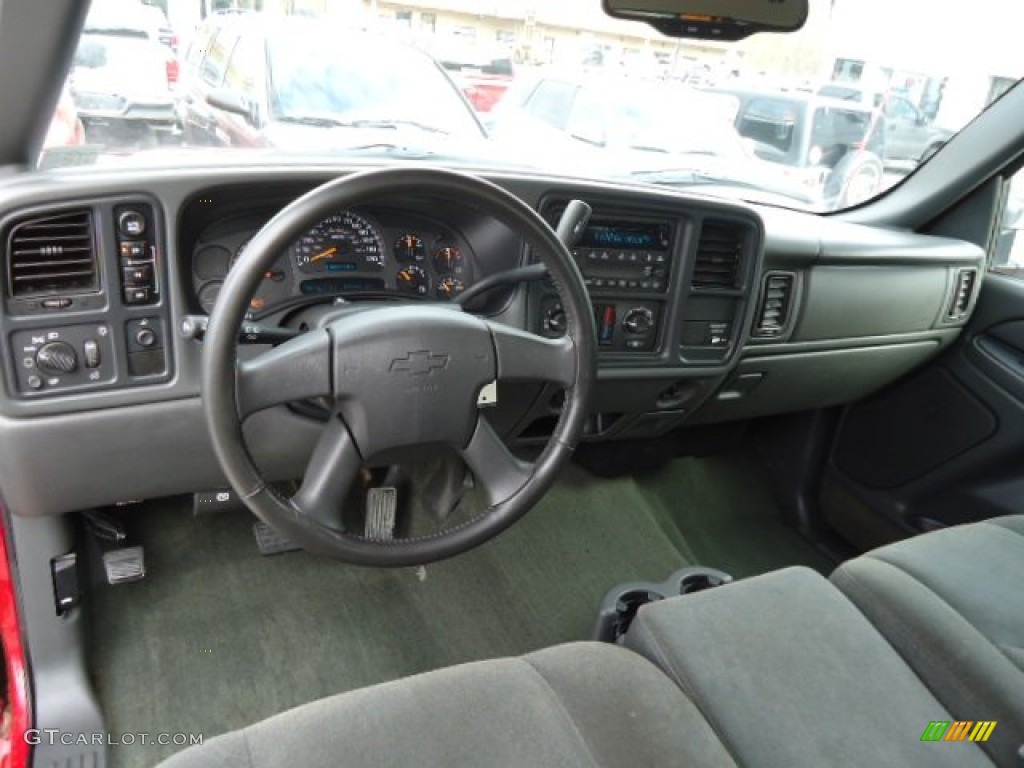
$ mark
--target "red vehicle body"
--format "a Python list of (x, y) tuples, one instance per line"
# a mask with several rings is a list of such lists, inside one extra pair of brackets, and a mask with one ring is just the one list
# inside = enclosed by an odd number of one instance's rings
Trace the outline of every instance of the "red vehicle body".
[(513, 77), (505, 75), (499, 75), (476, 74), (472, 75), (455, 75), (456, 82), (464, 93), (476, 111), (484, 113), (490, 112), (501, 99), (512, 83)]

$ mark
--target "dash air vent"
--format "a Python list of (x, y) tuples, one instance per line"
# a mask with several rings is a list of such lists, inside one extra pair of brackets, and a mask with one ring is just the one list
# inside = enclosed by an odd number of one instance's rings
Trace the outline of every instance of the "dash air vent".
[(768, 273), (765, 278), (755, 326), (753, 336), (759, 338), (773, 338), (782, 335), (786, 328), (789, 318), (793, 297), (794, 275), (789, 273)]
[(966, 269), (958, 271), (957, 275), (953, 298), (948, 313), (948, 319), (957, 320), (963, 318), (967, 313), (970, 306), (977, 277), (977, 271), (973, 269)]
[(59, 295), (95, 291), (98, 286), (92, 215), (89, 210), (78, 210), (53, 215), (37, 217), (23, 221), (13, 228), (8, 238), (7, 249), (9, 276), (8, 292), (14, 297)]
[(692, 281), (692, 287), (700, 289), (731, 289), (739, 287), (740, 268), (748, 230), (742, 224), (718, 220), (704, 220), (701, 230)]

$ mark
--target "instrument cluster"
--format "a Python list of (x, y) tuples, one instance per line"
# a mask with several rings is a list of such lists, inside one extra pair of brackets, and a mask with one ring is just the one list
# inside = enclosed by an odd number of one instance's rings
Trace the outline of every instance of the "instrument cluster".
[[(388, 212), (342, 211), (324, 219), (299, 238), (268, 269), (250, 305), (250, 315), (254, 320), (309, 297), (393, 298), (398, 297), (424, 300), (451, 301), (475, 279), (472, 255), (466, 242), (450, 227), (418, 215), (401, 216)], [(242, 259), (247, 245), (262, 223), (249, 220), (232, 227), (214, 227), (197, 242), (192, 257), (192, 277), (197, 303), (204, 312), (211, 313), (228, 272)]]

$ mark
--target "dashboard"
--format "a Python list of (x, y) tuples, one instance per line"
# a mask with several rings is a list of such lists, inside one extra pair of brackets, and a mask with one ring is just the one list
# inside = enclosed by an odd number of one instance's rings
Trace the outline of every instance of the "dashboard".
[[(587, 441), (648, 440), (685, 426), (732, 421), (849, 403), (880, 389), (933, 358), (954, 341), (972, 313), (984, 271), (984, 250), (960, 240), (845, 223), (840, 219), (708, 198), (658, 188), (494, 173), (486, 178), (506, 188), (555, 225), (568, 202), (578, 198), (593, 206), (593, 217), (571, 252), (590, 296), (599, 345), (598, 379), (583, 437)], [(44, 175), (0, 187), (0, 241), (5, 249), (0, 339), (4, 383), (0, 398), (0, 482), (7, 504), (21, 515), (47, 515), (123, 501), (226, 487), (207, 434), (200, 394), (204, 344), (180, 329), (212, 310), (223, 281), (260, 228), (289, 203), (344, 170), (291, 166), (66, 174), (57, 186)], [(331, 213), (279, 254), (252, 298), (247, 323), (298, 330), (317, 311), (363, 302), (451, 302), (475, 283), (540, 260), (517, 233), (458, 199), (401, 196)], [(315, 411), (280, 405), (255, 414), (245, 422), (246, 443), (268, 480), (298, 477), (322, 429)], [(563, 393), (549, 382), (502, 382), (486, 418), (510, 445), (526, 447), (545, 443), (559, 418)], [(488, 290), (466, 304), (465, 310), (545, 337), (564, 334), (565, 319), (556, 287), (542, 279)], [(259, 357), (269, 344), (240, 345), (239, 357)]]

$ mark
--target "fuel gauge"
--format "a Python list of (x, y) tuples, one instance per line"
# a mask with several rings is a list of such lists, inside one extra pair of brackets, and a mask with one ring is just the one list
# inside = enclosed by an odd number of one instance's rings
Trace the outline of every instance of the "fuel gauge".
[(463, 257), (460, 250), (454, 246), (445, 246), (443, 245), (436, 250), (434, 257), (435, 268), (442, 273), (451, 273), (457, 275), (461, 275), (463, 271)]
[(421, 267), (414, 265), (410, 265), (403, 268), (398, 272), (396, 281), (399, 291), (409, 294), (424, 296), (428, 294), (430, 281), (428, 275)]

